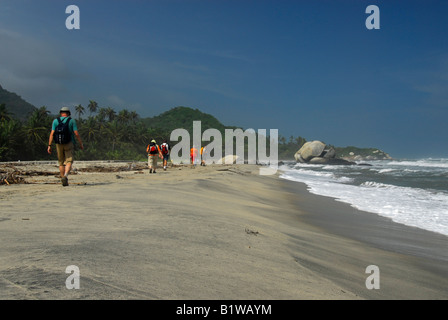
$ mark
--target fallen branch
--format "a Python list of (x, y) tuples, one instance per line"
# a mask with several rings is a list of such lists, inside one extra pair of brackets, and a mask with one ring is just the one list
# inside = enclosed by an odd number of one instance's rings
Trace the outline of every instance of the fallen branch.
[(24, 178), (20, 177), (17, 171), (13, 171), (15, 172), (12, 172), (4, 174), (0, 177), (0, 185), (21, 184), (25, 184), (27, 183)]

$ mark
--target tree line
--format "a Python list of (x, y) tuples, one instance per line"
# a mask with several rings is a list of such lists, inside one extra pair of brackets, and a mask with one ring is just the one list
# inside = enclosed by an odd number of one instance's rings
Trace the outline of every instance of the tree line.
[[(188, 117), (197, 117), (191, 119), (191, 123), (199, 117), (203, 117), (207, 121), (218, 121), (213, 117), (190, 108), (178, 107), (154, 118), (158, 121), (152, 121), (148, 118), (142, 119), (137, 112), (124, 109), (117, 111), (110, 107), (101, 107), (94, 100), (90, 100), (86, 108), (80, 104), (73, 107), (71, 117), (77, 121), (78, 130), (84, 143), (84, 151), (75, 149), (75, 159), (82, 160), (124, 160), (143, 161), (147, 160), (146, 147), (150, 140), (155, 139), (159, 144), (165, 139), (169, 140), (173, 124), (167, 124), (165, 129), (160, 123), (171, 118), (184, 119)], [(5, 104), (0, 104), (0, 161), (13, 161), (54, 160), (54, 155), (47, 154), (47, 145), (52, 123), (57, 116), (50, 113), (46, 106), (38, 107), (22, 121), (15, 118), (8, 111)], [(279, 160), (293, 159), (294, 153), (307, 141), (301, 137), (291, 137), (287, 139), (279, 135)]]

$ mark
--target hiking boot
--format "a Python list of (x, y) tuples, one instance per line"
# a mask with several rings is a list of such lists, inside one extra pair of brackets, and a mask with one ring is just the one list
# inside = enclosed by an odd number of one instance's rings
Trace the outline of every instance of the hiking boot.
[(153, 171), (151, 168), (149, 171), (150, 175)]
[(68, 178), (65, 176), (61, 178), (61, 181), (63, 186), (68, 186)]

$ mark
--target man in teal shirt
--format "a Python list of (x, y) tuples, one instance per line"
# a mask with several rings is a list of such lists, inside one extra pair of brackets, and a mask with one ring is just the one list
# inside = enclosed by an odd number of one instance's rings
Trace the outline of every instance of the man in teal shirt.
[[(59, 168), (61, 177), (61, 181), (63, 186), (68, 186), (68, 176), (71, 170), (73, 162), (73, 155), (75, 139), (74, 138), (78, 140), (80, 148), (84, 149), (82, 141), (78, 131), (77, 125), (75, 119), (69, 118), (71, 113), (69, 107), (63, 107), (60, 111), (60, 118), (62, 122), (71, 121), (68, 123), (68, 127), (71, 137), (70, 141), (67, 143), (56, 143), (58, 159)], [(54, 119), (52, 126), (52, 129), (50, 134), (47, 152), (50, 154), (52, 153), (52, 149), (51, 145), (54, 139), (54, 134), (57, 127), (59, 123), (58, 119)]]

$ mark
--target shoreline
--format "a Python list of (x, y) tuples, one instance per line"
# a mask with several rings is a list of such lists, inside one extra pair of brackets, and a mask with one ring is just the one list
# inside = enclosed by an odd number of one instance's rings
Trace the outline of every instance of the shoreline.
[[(304, 183), (285, 179), (281, 179), (286, 181), (285, 189), (294, 191), (296, 189), (299, 194), (308, 193), (305, 201), (297, 202), (302, 211), (307, 211), (307, 216), (303, 220), (317, 226), (324, 228), (329, 232), (367, 243), (382, 249), (410, 255), (422, 258), (426, 258), (448, 262), (448, 251), (444, 250), (448, 244), (448, 236), (443, 234), (393, 221), (391, 218), (385, 217), (378, 214), (354, 208), (351, 204), (340, 201), (333, 197), (314, 194), (308, 190), (308, 186)], [(325, 203), (326, 206), (332, 206), (332, 212), (324, 212), (315, 207), (315, 203)], [(448, 277), (448, 267), (446, 271)], [(336, 213), (337, 217), (333, 217)]]
[[(271, 176), (259, 176), (257, 165), (221, 165), (191, 168), (188, 164), (149, 175), (148, 170), (99, 173), (81, 171), (82, 163), (76, 162), (78, 173), (69, 177), (70, 187), (62, 187), (55, 176), (26, 177), (37, 184), (0, 186), (0, 197), (3, 207), (0, 219), (0, 256), (9, 258), (0, 260), (0, 299), (128, 299), (171, 300), (232, 299), (271, 300), (442, 299), (447, 299), (446, 261), (437, 261), (424, 255), (394, 250), (384, 236), (390, 234), (385, 222), (357, 212), (359, 223), (352, 219), (356, 209), (328, 198), (311, 194), (303, 184)], [(71, 264), (80, 266), (81, 290), (67, 290), (65, 268)], [(381, 272), (381, 289), (368, 291), (365, 284), (368, 275), (365, 271), (368, 265), (377, 265)], [(400, 234), (407, 234), (399, 241), (412, 246), (415, 229), (395, 226)], [(373, 240), (366, 230), (377, 224), (385, 231)], [(435, 238), (425, 232), (419, 236), (422, 243), (430, 247)], [(56, 171), (53, 165), (43, 165), (47, 170)], [(382, 246), (374, 242), (383, 239)]]
[[(374, 213), (359, 210), (346, 203), (338, 201), (334, 198), (314, 194), (309, 191), (305, 183), (282, 179), (284, 183), (285, 190), (292, 192), (297, 192), (297, 198), (290, 200), (296, 203), (301, 213), (299, 218), (302, 222), (318, 228), (325, 234), (329, 234), (358, 242), (367, 250), (379, 250), (380, 254), (371, 254), (369, 260), (371, 264), (376, 265), (382, 270), (381, 263), (389, 267), (390, 273), (394, 277), (393, 281), (403, 284), (414, 281), (419, 282), (422, 287), (410, 291), (405, 294), (400, 293), (399, 297), (385, 296), (379, 299), (448, 299), (448, 253), (446, 249), (448, 245), (448, 237), (442, 234), (398, 223), (389, 218), (383, 217)], [(440, 296), (431, 294), (433, 289), (440, 290)], [(415, 291), (423, 291), (424, 286), (428, 292), (429, 296)], [(389, 255), (395, 259), (384, 259)], [(402, 261), (407, 263), (400, 268)], [(392, 263), (396, 259), (401, 263)], [(337, 283), (341, 279), (333, 278)]]

